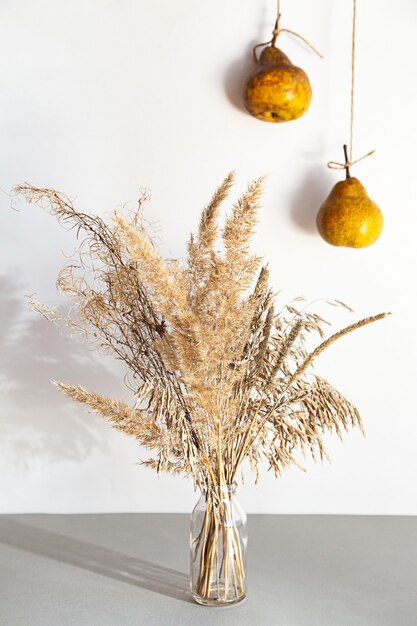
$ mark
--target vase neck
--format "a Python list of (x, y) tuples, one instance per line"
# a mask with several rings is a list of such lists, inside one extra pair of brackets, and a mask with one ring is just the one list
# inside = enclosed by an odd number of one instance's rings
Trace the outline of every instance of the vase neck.
[(230, 497), (236, 493), (237, 487), (237, 482), (232, 483), (227, 485), (220, 485), (210, 486), (202, 490), (202, 496), (206, 499), (211, 496), (214, 496), (220, 499), (227, 497)]

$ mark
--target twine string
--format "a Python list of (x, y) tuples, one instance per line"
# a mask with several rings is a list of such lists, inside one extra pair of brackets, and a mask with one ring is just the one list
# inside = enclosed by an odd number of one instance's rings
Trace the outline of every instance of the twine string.
[[(345, 163), (334, 161), (329, 161), (326, 166), (331, 169), (338, 170), (346, 169), (346, 177), (349, 178), (350, 174), (349, 168), (368, 157), (375, 153), (375, 148), (364, 155), (356, 159), (352, 160), (351, 157), (345, 159)], [(345, 152), (345, 157), (347, 157), (347, 146), (344, 146)]]
[(356, 55), (356, 33), (357, 11), (357, 0), (353, 0), (352, 40), (351, 49), (351, 81), (350, 104), (350, 119), (349, 142), (349, 154), (346, 145), (344, 145), (345, 162), (329, 161), (326, 166), (331, 169), (339, 170), (346, 169), (346, 178), (350, 178), (350, 167), (374, 154), (375, 150), (372, 150), (357, 159), (353, 159), (353, 148), (354, 126), (355, 104), (355, 77)]
[(351, 56), (351, 87), (350, 110), (350, 136), (349, 155), (349, 159), (352, 163), (353, 159), (353, 143), (354, 121), (354, 106), (355, 84), (356, 39), (356, 27), (357, 5), (357, 0), (353, 0), (353, 16), (352, 33)]
[(277, 37), (280, 33), (285, 32), (290, 34), (298, 38), (302, 41), (316, 54), (321, 58), (325, 58), (323, 56), (317, 48), (308, 40), (305, 37), (298, 33), (292, 30), (285, 28), (276, 28), (278, 29), (274, 29), (273, 33), (274, 37)]
[(285, 28), (281, 28), (280, 25), (281, 17), (280, 0), (277, 0), (277, 16), (273, 31), (272, 32), (272, 38), (266, 42), (261, 43), (256, 45), (253, 49), (253, 53), (256, 63), (258, 60), (256, 53), (258, 48), (263, 47), (270, 45), (274, 47), (276, 46), (276, 42), (278, 37), (281, 33), (285, 32), (294, 36), (298, 38), (316, 54), (321, 58), (323, 58), (323, 56), (315, 46), (308, 40), (304, 37), (298, 33), (292, 30)]

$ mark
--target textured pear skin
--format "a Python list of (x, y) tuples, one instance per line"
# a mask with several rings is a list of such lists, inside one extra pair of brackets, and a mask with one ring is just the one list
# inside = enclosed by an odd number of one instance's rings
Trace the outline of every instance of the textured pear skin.
[(365, 189), (358, 179), (352, 177), (337, 183), (319, 210), (317, 217), (317, 227), (324, 240), (333, 245), (357, 248), (367, 247), (375, 242), (381, 234), (383, 223), (383, 215), (379, 208), (369, 197)]
[(260, 120), (277, 123), (294, 120), (302, 116), (308, 108), (312, 97), (311, 85), (306, 74), (301, 68), (294, 66), (283, 52), (273, 46), (268, 46), (263, 51), (258, 62), (258, 68), (247, 82), (245, 92), (245, 105), (250, 114)]

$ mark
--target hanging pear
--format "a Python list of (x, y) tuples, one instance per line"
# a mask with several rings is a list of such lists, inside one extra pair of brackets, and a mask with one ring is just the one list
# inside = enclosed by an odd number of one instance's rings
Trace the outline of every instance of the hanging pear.
[(294, 120), (302, 116), (308, 108), (312, 97), (311, 85), (305, 72), (293, 64), (284, 53), (272, 43), (264, 48), (257, 62), (257, 68), (247, 81), (245, 92), (245, 105), (250, 114), (259, 119), (265, 121), (278, 123)]
[(364, 187), (357, 178), (351, 177), (347, 168), (347, 178), (334, 186), (328, 197), (320, 207), (317, 217), (317, 226), (320, 234), (325, 241), (333, 245), (357, 248), (367, 247), (375, 242), (380, 236), (383, 225), (383, 215), (376, 203), (371, 200)]

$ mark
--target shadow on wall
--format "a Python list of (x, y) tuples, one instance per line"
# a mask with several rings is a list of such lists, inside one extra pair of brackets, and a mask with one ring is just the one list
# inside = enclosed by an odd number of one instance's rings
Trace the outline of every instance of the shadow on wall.
[(224, 78), (224, 87), (226, 95), (228, 99), (234, 107), (240, 110), (249, 116), (249, 114), (246, 110), (244, 100), (245, 86), (249, 76), (255, 69), (255, 64), (252, 51), (257, 42), (253, 41), (247, 49), (242, 51), (242, 55), (227, 68)]
[(53, 379), (82, 384), (93, 390), (105, 389), (108, 394), (120, 395), (120, 382), (108, 369), (96, 359), (86, 346), (75, 340), (61, 336), (59, 328), (34, 314), (25, 311), (25, 301), (21, 295), (21, 285), (11, 278), (0, 276), (0, 445), (2, 458), (22, 469), (27, 469), (39, 458), (52, 462), (63, 460), (79, 461), (85, 459), (94, 447), (106, 449), (106, 432), (98, 416), (88, 415), (83, 408), (70, 403), (51, 383)]
[(234, 107), (249, 115), (244, 104), (244, 96), (245, 86), (250, 74), (252, 74), (256, 67), (253, 56), (253, 50), (254, 46), (269, 39), (272, 35), (271, 31), (273, 27), (269, 13), (270, 6), (268, 2), (264, 2), (260, 12), (259, 20), (257, 25), (254, 24), (254, 31), (258, 29), (258, 36), (248, 46), (246, 50), (242, 50), (238, 58), (227, 67), (224, 77), (224, 87), (226, 95), (228, 99)]
[(335, 182), (328, 171), (325, 165), (321, 166), (316, 166), (307, 171), (298, 189), (295, 191), (290, 209), (292, 221), (302, 230), (311, 234), (318, 235), (316, 224), (316, 217), (320, 207), (329, 194)]

